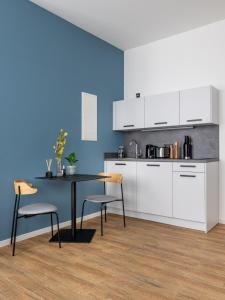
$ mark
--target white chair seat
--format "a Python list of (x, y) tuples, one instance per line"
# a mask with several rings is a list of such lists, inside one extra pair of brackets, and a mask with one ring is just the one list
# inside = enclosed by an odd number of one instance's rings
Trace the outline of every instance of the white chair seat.
[(98, 203), (105, 203), (117, 200), (122, 200), (117, 197), (108, 195), (90, 195), (88, 196), (87, 196), (85, 200), (88, 201)]
[(55, 212), (57, 211), (57, 207), (51, 204), (45, 203), (34, 203), (36, 204), (27, 205), (23, 207), (21, 207), (18, 211), (19, 214), (22, 215), (35, 215), (47, 213)]

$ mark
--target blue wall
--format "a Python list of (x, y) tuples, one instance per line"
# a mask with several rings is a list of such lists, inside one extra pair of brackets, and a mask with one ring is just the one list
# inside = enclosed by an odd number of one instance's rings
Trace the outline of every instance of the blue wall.
[[(13, 205), (14, 200), (13, 179), (22, 178), (29, 180), (40, 189), (38, 195), (24, 198), (21, 204), (33, 203), (37, 201), (46, 201), (58, 205), (61, 222), (70, 219), (70, 187), (68, 183), (43, 182), (35, 180), (35, 176), (43, 175), (46, 171), (45, 158), (55, 158), (52, 147), (55, 142), (57, 134), (60, 128), (66, 129), (69, 133), (68, 143), (65, 150), (66, 154), (75, 150), (79, 160), (78, 169), (79, 173), (96, 173), (103, 170), (103, 152), (116, 150), (122, 140), (120, 135), (112, 132), (112, 100), (123, 98), (123, 52), (107, 43), (33, 4), (24, 0), (1, 0), (0, 7), (0, 135), (0, 241), (8, 238), (10, 234)], [(98, 95), (98, 142), (81, 142), (81, 91), (92, 93)], [(19, 234), (48, 226), (50, 220), (45, 216), (23, 221), (19, 224)], [(81, 201), (86, 194), (102, 192), (102, 188), (99, 183), (93, 182), (79, 183), (78, 190), (78, 217), (80, 213)], [(96, 207), (89, 208), (88, 213), (96, 211)]]

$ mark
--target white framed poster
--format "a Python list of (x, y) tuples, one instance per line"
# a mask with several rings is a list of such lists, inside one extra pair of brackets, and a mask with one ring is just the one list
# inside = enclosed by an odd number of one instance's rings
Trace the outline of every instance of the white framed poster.
[(81, 95), (81, 99), (82, 103), (81, 108), (82, 112), (81, 113), (81, 123), (82, 121), (81, 128), (82, 132), (81, 135), (81, 139), (85, 141), (97, 141), (97, 96), (89, 93), (82, 92)]

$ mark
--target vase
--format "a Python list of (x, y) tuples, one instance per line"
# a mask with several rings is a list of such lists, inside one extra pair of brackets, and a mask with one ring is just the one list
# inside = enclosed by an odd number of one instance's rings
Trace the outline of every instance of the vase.
[(66, 166), (66, 175), (74, 175), (76, 172), (76, 165), (68, 165), (70, 166)]
[(56, 158), (56, 173), (57, 177), (63, 176), (62, 164), (62, 160), (58, 158)]

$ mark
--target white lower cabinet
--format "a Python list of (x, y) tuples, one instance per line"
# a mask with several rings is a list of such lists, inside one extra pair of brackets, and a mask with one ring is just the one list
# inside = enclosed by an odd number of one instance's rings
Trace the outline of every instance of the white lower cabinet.
[[(123, 175), (124, 195), (126, 214), (129, 216), (139, 218), (200, 230), (207, 232), (218, 223), (219, 209), (218, 180), (219, 182), (218, 173), (219, 166), (218, 162), (202, 163), (180, 162), (170, 162), (124, 161), (126, 160), (118, 161), (105, 161), (105, 172), (121, 173)], [(106, 188), (107, 194), (120, 196), (119, 185), (107, 184)], [(114, 203), (110, 205), (112, 212), (121, 214), (121, 203)]]
[(205, 173), (180, 172), (173, 172), (173, 217), (188, 220), (200, 222), (205, 222), (206, 218), (206, 212), (205, 189)]
[(159, 162), (154, 163), (138, 162), (137, 165), (137, 210), (140, 212), (159, 215), (172, 217), (172, 163), (168, 162), (158, 163)]
[[(123, 191), (124, 197), (125, 209), (128, 210), (136, 211), (137, 207), (136, 202), (136, 162), (118, 161), (107, 161), (105, 165), (105, 168), (106, 172), (111, 173), (119, 173), (123, 175)], [(117, 196), (121, 199), (121, 193), (120, 184), (108, 183), (106, 185), (106, 193), (109, 195)], [(110, 204), (107, 206), (114, 208), (121, 208), (121, 202), (115, 202)]]

